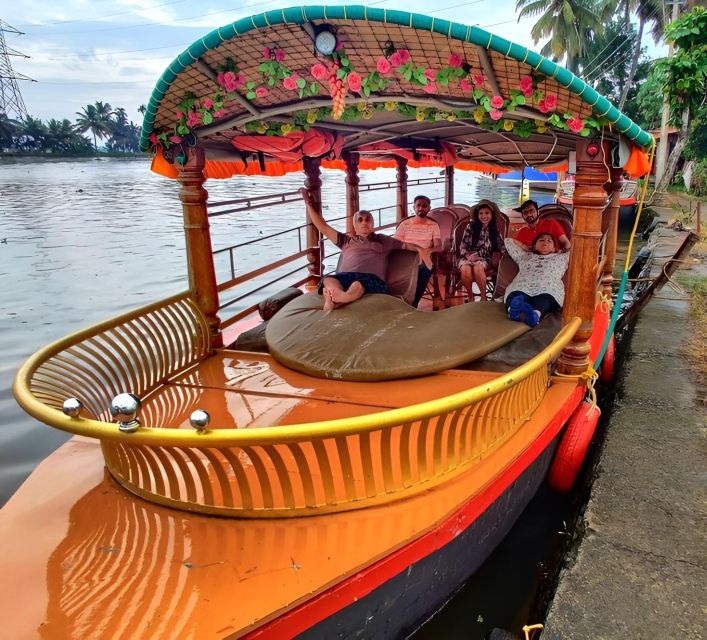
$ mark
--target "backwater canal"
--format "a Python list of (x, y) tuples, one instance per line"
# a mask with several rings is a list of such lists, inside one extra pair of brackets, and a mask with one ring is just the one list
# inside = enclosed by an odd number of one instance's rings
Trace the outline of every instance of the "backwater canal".
[[(69, 437), (34, 420), (18, 408), (11, 393), (12, 378), (23, 361), (36, 350), (54, 340), (99, 321), (186, 289), (185, 247), (177, 184), (150, 172), (148, 159), (103, 159), (53, 160), (20, 159), (0, 161), (0, 279), (2, 294), (0, 305), (0, 505), (4, 503), (38, 464)], [(437, 618), (414, 636), (419, 640), (436, 638), (473, 640), (483, 638), (493, 626), (517, 631), (532, 619), (538, 584), (544, 580), (547, 566), (564, 534), (563, 520), (572, 512), (572, 504), (543, 487), (514, 529), (469, 585)], [(292, 227), (303, 222), (303, 208), (297, 203), (211, 219), (214, 250)], [(207, 183), (211, 202), (297, 190), (302, 184), (302, 176), (294, 174), (278, 178), (239, 177)], [(502, 209), (517, 204), (518, 187), (502, 185), (473, 173), (455, 173), (455, 201), (472, 205), (483, 197), (497, 202)], [(343, 172), (323, 171), (323, 197), (326, 217), (337, 217), (345, 213)], [(395, 190), (361, 192), (361, 207), (374, 209), (395, 203)], [(247, 271), (265, 262), (262, 245), (240, 255), (239, 264)], [(361, 184), (395, 181), (394, 170), (361, 172)], [(423, 192), (441, 203), (443, 183), (409, 188), (410, 199)], [(409, 179), (439, 176), (439, 170), (410, 170)], [(553, 201), (551, 192), (536, 192), (532, 196), (541, 203)], [(388, 210), (382, 222), (394, 221), (394, 210)]]

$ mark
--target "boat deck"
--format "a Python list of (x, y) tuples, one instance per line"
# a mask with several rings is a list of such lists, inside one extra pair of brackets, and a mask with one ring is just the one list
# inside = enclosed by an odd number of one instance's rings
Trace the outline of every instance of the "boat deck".
[(498, 377), (499, 373), (475, 371), (451, 370), (410, 379), (373, 382), (355, 382), (318, 378), (299, 373), (281, 365), (268, 354), (222, 349), (193, 369), (172, 379), (144, 401), (142, 413), (144, 424), (164, 428), (190, 428), (189, 414), (197, 408), (205, 409), (211, 416), (210, 429), (281, 426), (362, 415), (409, 405), (411, 397), (420, 403), (468, 389)]
[[(477, 517), (555, 437), (581, 397), (581, 390), (573, 380), (555, 379), (539, 406), (525, 425), (467, 472), (432, 490), (382, 506), (305, 518), (245, 520), (199, 515), (165, 508), (140, 499), (125, 491), (105, 472), (99, 443), (76, 437), (43, 462), (0, 513), (0, 548), (5, 550), (0, 563), (4, 584), (0, 607), (8, 637), (81, 637), (182, 638), (239, 637), (307, 600), (307, 607), (318, 606), (312, 595), (327, 592), (326, 606), (344, 607), (348, 602), (345, 590), (332, 594), (348, 578), (371, 580), (372, 586), (398, 572), (395, 549), (419, 558), (457, 536), (466, 522)], [(171, 382), (145, 406), (187, 398), (214, 411), (214, 423), (227, 416), (242, 427), (316, 419), (323, 409), (354, 415), (402, 405), (411, 397), (422, 400), (464, 389), (496, 374), (454, 370), (418, 379), (377, 383), (333, 383), (285, 370), (266, 356), (223, 350), (197, 369)], [(184, 427), (192, 402), (174, 404), (168, 426)], [(343, 385), (348, 400), (335, 409)]]

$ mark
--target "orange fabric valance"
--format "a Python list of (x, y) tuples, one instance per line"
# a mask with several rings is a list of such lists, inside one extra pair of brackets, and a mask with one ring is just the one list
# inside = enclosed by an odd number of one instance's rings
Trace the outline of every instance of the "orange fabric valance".
[(644, 176), (650, 171), (651, 166), (648, 154), (637, 146), (632, 146), (632, 151), (627, 162), (624, 166), (624, 170), (632, 177), (637, 178)]

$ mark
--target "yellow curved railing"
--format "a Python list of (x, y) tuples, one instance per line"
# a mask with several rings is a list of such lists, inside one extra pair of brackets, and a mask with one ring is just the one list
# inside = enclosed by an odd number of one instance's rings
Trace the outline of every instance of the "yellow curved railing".
[[(63, 338), (34, 354), (17, 373), (13, 389), (20, 406), (39, 420), (64, 431), (100, 439), (107, 466), (117, 481), (133, 492), (155, 502), (189, 510), (243, 517), (287, 517), (358, 508), (405, 497), (445, 482), (468, 469), (510, 438), (526, 421), (543, 398), (549, 383), (549, 368), (581, 324), (577, 317), (564, 327), (550, 346), (520, 367), (485, 384), (440, 399), (372, 414), (307, 424), (242, 429), (217, 427), (199, 433), (190, 429), (150, 428), (149, 424), (166, 413), (183, 414), (185, 410), (197, 408), (195, 391), (186, 385), (171, 385), (165, 399), (146, 405), (141, 421), (144, 425), (133, 433), (123, 433), (109, 419), (108, 407), (113, 396), (128, 390), (144, 398), (170, 378), (210, 356), (207, 324), (193, 301), (184, 293)], [(61, 412), (62, 401), (71, 396), (79, 397), (92, 417), (70, 418)]]

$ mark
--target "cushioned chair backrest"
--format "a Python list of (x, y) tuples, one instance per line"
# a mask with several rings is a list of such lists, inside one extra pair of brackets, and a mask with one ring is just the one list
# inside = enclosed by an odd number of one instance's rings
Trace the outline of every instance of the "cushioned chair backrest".
[(413, 303), (417, 284), (418, 268), (418, 256), (417, 252), (402, 250), (395, 250), (390, 253), (388, 263), (386, 274), (386, 282), (390, 294), (394, 296), (400, 297), (409, 304)]
[(454, 211), (449, 208), (443, 207), (439, 207), (431, 210), (428, 214), (428, 218), (434, 221), (439, 225), (442, 242), (444, 250), (449, 250), (451, 247), (451, 240), (453, 236), (454, 227), (459, 219), (459, 217)]
[(446, 207), (452, 211), (457, 215), (459, 219), (464, 218), (470, 217), (471, 213), (471, 207), (467, 205), (463, 204), (453, 204)]
[(498, 267), (493, 297), (495, 299), (503, 298), (506, 288), (517, 274), (519, 270), (517, 263), (506, 253), (504, 253)]
[(573, 227), (573, 214), (561, 204), (548, 204), (540, 207), (539, 212), (539, 218), (556, 220), (563, 228), (568, 238), (571, 239)]

